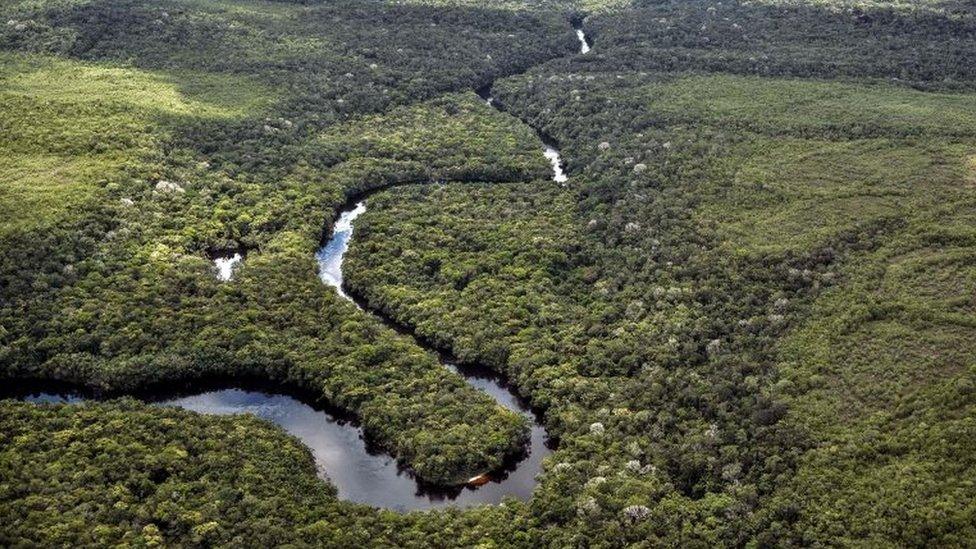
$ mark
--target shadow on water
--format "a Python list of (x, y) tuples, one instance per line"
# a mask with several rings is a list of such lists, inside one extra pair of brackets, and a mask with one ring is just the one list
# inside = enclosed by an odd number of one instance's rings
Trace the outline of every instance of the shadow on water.
[[(156, 387), (130, 395), (155, 405), (174, 407), (210, 415), (250, 414), (276, 424), (303, 442), (312, 453), (320, 475), (334, 483), (341, 499), (399, 511), (423, 510), (448, 506), (461, 507), (483, 504), (496, 504), (509, 497), (525, 500), (531, 496), (544, 458), (552, 452), (552, 445), (539, 415), (516, 393), (503, 376), (485, 367), (458, 363), (456, 359), (419, 338), (409, 329), (370, 309), (363, 299), (348, 293), (343, 283), (342, 263), (352, 237), (355, 219), (365, 212), (367, 192), (350, 201), (337, 218), (328, 237), (315, 255), (321, 280), (363, 311), (376, 317), (401, 334), (412, 337), (421, 346), (438, 355), (442, 366), (462, 376), (470, 386), (489, 395), (500, 405), (526, 418), (531, 424), (529, 443), (522, 453), (509, 457), (501, 469), (488, 474), (490, 481), (479, 486), (442, 487), (426, 484), (391, 456), (369, 441), (353, 417), (322, 404), (318, 396), (306, 391), (254, 379), (204, 381)], [(86, 401), (121, 395), (104, 395), (76, 386), (52, 381), (30, 382), (19, 381), (7, 385), (14, 390), (0, 392), (0, 396), (40, 404), (67, 404), (84, 405)], [(534, 128), (544, 146), (544, 155), (553, 167), (553, 181), (564, 183), (567, 179), (556, 141), (538, 128)], [(245, 251), (213, 251), (209, 254), (222, 281), (231, 281), (235, 264), (244, 259)], [(490, 106), (504, 113), (505, 109), (491, 94), (492, 83), (488, 83), (475, 91)], [(582, 32), (582, 20), (573, 20), (573, 27), (580, 41), (582, 53), (587, 53), (591, 45), (589, 38)]]
[[(489, 482), (480, 486), (443, 487), (424, 483), (394, 458), (366, 438), (354, 417), (321, 403), (319, 395), (290, 386), (251, 378), (208, 380), (156, 385), (128, 395), (156, 405), (177, 407), (199, 413), (213, 415), (249, 414), (274, 423), (303, 442), (313, 454), (320, 476), (334, 483), (341, 499), (399, 511), (423, 510), (451, 506), (457, 507), (500, 503), (504, 498), (529, 499), (544, 459), (552, 450), (541, 419), (499, 374), (485, 367), (458, 364), (456, 359), (413, 335), (410, 330), (369, 309), (366, 303), (343, 290), (342, 262), (353, 234), (355, 218), (365, 212), (368, 193), (348, 203), (339, 215), (329, 238), (316, 254), (320, 278), (342, 296), (400, 333), (414, 338), (418, 344), (436, 354), (443, 366), (460, 375), (473, 387), (491, 396), (498, 404), (527, 418), (531, 426), (529, 443), (522, 453), (509, 457), (500, 469), (489, 473)], [(36, 403), (81, 405), (90, 400), (101, 400), (123, 395), (102, 394), (74, 385), (49, 381), (37, 382), (16, 381), (4, 396)]]
[[(424, 483), (387, 453), (367, 439), (353, 417), (323, 404), (309, 404), (317, 401), (310, 393), (255, 379), (232, 381), (207, 380), (176, 385), (158, 386), (128, 395), (154, 405), (175, 407), (208, 415), (249, 414), (276, 424), (303, 442), (312, 453), (320, 475), (334, 483), (341, 499), (399, 511), (422, 510), (448, 506), (462, 507), (471, 505), (500, 503), (504, 497), (528, 498), (535, 484), (534, 479), (541, 468), (541, 460), (549, 451), (545, 444), (544, 430), (537, 423), (533, 427), (531, 443), (524, 454), (511, 458), (500, 471), (492, 473), (492, 481), (480, 487), (441, 487)], [(69, 404), (82, 405), (93, 400), (104, 400), (118, 395), (101, 394), (75, 385), (50, 381), (18, 381), (0, 396), (41, 404)], [(509, 396), (502, 404), (524, 413), (525, 408), (515, 397), (484, 376), (471, 383), (476, 386), (494, 387), (493, 394), (505, 393)]]

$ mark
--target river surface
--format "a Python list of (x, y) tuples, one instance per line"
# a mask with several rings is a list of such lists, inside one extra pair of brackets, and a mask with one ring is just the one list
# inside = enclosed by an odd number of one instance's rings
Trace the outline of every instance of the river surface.
[[(435, 487), (420, 482), (411, 471), (400, 466), (393, 457), (372, 447), (366, 441), (362, 431), (355, 422), (336, 411), (310, 405), (290, 395), (280, 393), (270, 384), (203, 383), (176, 391), (157, 391), (137, 398), (162, 406), (171, 406), (209, 415), (250, 414), (276, 424), (302, 441), (311, 451), (320, 475), (334, 484), (341, 499), (399, 511), (423, 510), (447, 506), (463, 507), (480, 504), (497, 504), (507, 497), (528, 499), (536, 484), (536, 477), (541, 471), (543, 458), (551, 453), (547, 435), (539, 420), (524, 400), (517, 396), (500, 376), (488, 369), (455, 364), (439, 354), (443, 366), (460, 375), (473, 387), (491, 396), (501, 405), (527, 418), (531, 423), (530, 441), (524, 453), (509, 460), (501, 471), (489, 472), (490, 482), (481, 486)], [(353, 221), (366, 210), (366, 200), (361, 200), (341, 212), (330, 239), (316, 254), (321, 280), (351, 302), (355, 302), (342, 288), (342, 263), (354, 230)], [(12, 396), (28, 402), (82, 404), (93, 396), (54, 383), (22, 384)], [(402, 333), (406, 332), (402, 327), (390, 325)]]
[(584, 32), (581, 28), (576, 28), (576, 34), (578, 39), (581, 43), (581, 53), (584, 54), (589, 53), (591, 47), (586, 36)]
[(553, 170), (553, 181), (560, 183), (564, 183), (568, 181), (568, 177), (564, 171), (561, 157), (559, 151), (551, 145), (545, 145), (543, 154), (550, 163)]
[[(498, 374), (486, 368), (457, 364), (447, 355), (428, 348), (438, 356), (442, 366), (462, 376), (470, 386), (487, 394), (503, 406), (525, 417), (531, 424), (530, 441), (523, 454), (510, 459), (501, 471), (488, 472), (491, 481), (480, 486), (436, 487), (423, 484), (407, 469), (400, 466), (393, 457), (370, 446), (355, 421), (336, 411), (310, 405), (288, 394), (282, 394), (268, 384), (246, 385), (229, 382), (216, 386), (208, 384), (167, 394), (157, 393), (142, 399), (158, 405), (175, 407), (211, 415), (249, 414), (274, 423), (303, 442), (311, 451), (320, 475), (334, 484), (341, 499), (399, 511), (424, 510), (447, 506), (462, 507), (481, 504), (496, 504), (508, 497), (528, 499), (533, 491), (544, 458), (552, 452), (548, 436), (537, 415)], [(344, 291), (342, 265), (354, 231), (354, 221), (367, 210), (365, 196), (342, 211), (333, 227), (330, 240), (315, 253), (321, 280), (341, 296), (401, 333), (409, 333), (407, 329), (371, 312)], [(29, 384), (15, 388), (14, 397), (30, 402), (45, 404), (63, 403), (83, 405), (90, 396), (49, 383), (42, 383), (39, 389)], [(556, 143), (537, 131), (544, 144), (543, 154), (553, 167), (553, 181), (563, 184), (568, 180)], [(229, 281), (242, 256), (236, 253), (230, 256), (213, 258), (219, 279)], [(573, 25), (584, 55), (592, 48), (579, 22)], [(488, 85), (477, 91), (490, 107), (501, 110)]]
[(343, 210), (333, 227), (332, 238), (316, 252), (316, 258), (318, 265), (320, 279), (326, 284), (333, 287), (340, 296), (355, 303), (344, 291), (342, 287), (343, 282), (342, 263), (345, 253), (348, 249), (353, 229), (353, 221), (366, 211), (365, 201), (360, 201), (352, 208)]
[(230, 281), (232, 278), (235, 265), (244, 259), (240, 253), (234, 253), (232, 256), (218, 257), (213, 260), (217, 270), (218, 279), (222, 281)]

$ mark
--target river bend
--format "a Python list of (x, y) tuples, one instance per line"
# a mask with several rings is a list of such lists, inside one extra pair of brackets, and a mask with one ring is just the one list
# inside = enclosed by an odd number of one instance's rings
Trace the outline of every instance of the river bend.
[[(415, 338), (417, 344), (438, 355), (442, 366), (462, 376), (472, 387), (489, 395), (501, 405), (525, 417), (531, 424), (530, 441), (524, 453), (509, 460), (502, 470), (486, 473), (490, 480), (481, 486), (436, 487), (424, 484), (409, 470), (399, 465), (393, 457), (370, 446), (355, 421), (336, 411), (310, 405), (267, 384), (244, 384), (229, 382), (216, 385), (204, 384), (193, 389), (141, 397), (147, 401), (162, 406), (170, 406), (210, 415), (249, 414), (276, 424), (303, 442), (311, 451), (320, 475), (335, 484), (341, 499), (399, 511), (423, 510), (446, 506), (464, 506), (499, 503), (507, 496), (525, 500), (530, 497), (542, 468), (543, 458), (551, 453), (548, 437), (540, 419), (498, 373), (482, 367), (458, 364), (444, 353), (431, 349)], [(410, 334), (409, 330), (372, 311), (350, 296), (343, 287), (342, 264), (353, 234), (355, 220), (367, 210), (367, 198), (364, 194), (342, 210), (332, 229), (330, 238), (316, 253), (320, 279), (342, 297), (401, 333)], [(51, 382), (38, 385), (26, 384), (17, 388), (13, 396), (29, 402), (44, 404), (82, 404), (92, 396)], [(553, 181), (563, 184), (568, 180), (556, 142), (536, 130), (543, 143), (543, 154), (553, 167)], [(238, 254), (214, 259), (218, 278), (230, 282), (235, 267), (243, 258)], [(579, 53), (586, 54), (592, 49), (579, 21), (572, 25), (581, 45)], [(500, 109), (489, 84), (477, 91), (489, 106)]]

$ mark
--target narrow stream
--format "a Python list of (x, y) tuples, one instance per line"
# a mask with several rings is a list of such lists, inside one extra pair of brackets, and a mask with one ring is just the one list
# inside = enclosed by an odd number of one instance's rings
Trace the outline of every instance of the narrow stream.
[(547, 160), (549, 160), (553, 170), (553, 181), (560, 183), (564, 183), (568, 181), (568, 177), (563, 168), (563, 163), (559, 151), (554, 146), (546, 144), (543, 154)]
[(581, 28), (577, 28), (576, 33), (577, 37), (581, 43), (581, 53), (584, 54), (588, 53), (591, 49), (591, 47), (586, 36), (584, 32)]
[[(356, 423), (337, 411), (311, 405), (285, 394), (270, 384), (197, 384), (190, 390), (159, 392), (140, 398), (158, 405), (177, 407), (204, 414), (223, 415), (248, 413), (276, 424), (302, 441), (311, 451), (321, 476), (334, 484), (341, 499), (399, 511), (423, 510), (447, 506), (462, 507), (481, 504), (496, 504), (508, 497), (527, 499), (531, 496), (544, 458), (551, 453), (547, 434), (540, 419), (498, 374), (486, 368), (456, 364), (451, 357), (430, 348), (437, 354), (443, 366), (460, 375), (473, 387), (489, 395), (501, 405), (527, 418), (531, 425), (530, 442), (524, 453), (510, 460), (502, 470), (488, 473), (490, 481), (480, 486), (434, 487), (422, 483), (408, 470), (398, 465), (393, 457), (370, 446)], [(321, 280), (363, 311), (367, 308), (344, 291), (342, 263), (354, 231), (354, 221), (367, 210), (365, 195), (341, 211), (333, 228), (331, 238), (315, 254)], [(14, 387), (13, 397), (40, 404), (82, 404), (94, 396), (51, 382), (36, 385), (27, 383)], [(536, 130), (544, 145), (543, 154), (553, 167), (553, 181), (564, 184), (568, 179), (556, 142)], [(229, 281), (243, 256), (236, 254), (213, 258), (219, 279)], [(580, 21), (573, 21), (573, 27), (581, 44), (580, 52), (585, 55), (592, 48)], [(503, 110), (492, 95), (490, 84), (476, 91), (492, 108)], [(367, 311), (401, 333), (411, 333), (386, 318)]]
[(318, 263), (320, 279), (326, 284), (335, 288), (339, 295), (359, 306), (356, 302), (345, 293), (342, 287), (343, 282), (342, 261), (345, 253), (348, 249), (350, 239), (352, 235), (353, 221), (366, 211), (365, 201), (358, 201), (353, 208), (344, 210), (334, 224), (332, 236), (328, 242), (318, 250), (315, 256)]
[[(538, 129), (533, 128), (543, 144), (543, 155), (549, 162), (553, 171), (553, 175), (552, 180), (563, 185), (568, 181), (568, 176), (565, 172), (564, 165), (560, 152), (555, 141)], [(489, 107), (505, 112), (494, 97), (491, 92), (492, 84), (488, 84), (475, 90), (475, 93), (481, 97)]]
[(592, 44), (589, 38), (585, 33), (583, 26), (583, 18), (573, 17), (570, 22), (580, 43), (580, 54), (586, 54), (590, 52), (592, 48)]
[[(476, 504), (498, 504), (507, 496), (527, 500), (536, 484), (536, 476), (541, 472), (543, 458), (551, 453), (546, 432), (540, 420), (525, 401), (518, 396), (501, 376), (489, 369), (475, 366), (458, 364), (446, 354), (434, 350), (444, 367), (462, 376), (473, 387), (486, 393), (503, 406), (526, 417), (531, 426), (529, 444), (524, 454), (510, 461), (502, 471), (489, 472), (489, 483), (477, 487), (468, 486), (461, 489), (432, 491), (413, 483), (412, 487), (395, 485), (387, 479), (381, 479), (378, 488), (385, 501), (397, 501), (397, 505), (382, 505), (399, 509), (425, 509), (448, 503), (455, 506), (466, 506)], [(361, 197), (341, 212), (334, 226), (331, 238), (316, 254), (321, 281), (337, 290), (338, 294), (353, 303), (362, 310), (368, 310), (366, 306), (348, 295), (343, 288), (342, 262), (354, 232), (354, 221), (367, 210), (366, 197)], [(400, 333), (410, 333), (405, 328), (384, 317), (371, 313)], [(426, 347), (422, 342), (417, 341), (418, 346)]]

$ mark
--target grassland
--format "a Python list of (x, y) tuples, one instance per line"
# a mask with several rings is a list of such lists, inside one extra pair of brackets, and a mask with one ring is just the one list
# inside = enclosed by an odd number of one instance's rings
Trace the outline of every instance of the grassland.
[(240, 78), (187, 73), (177, 75), (43, 57), (3, 54), (0, 58), (0, 120), (3, 175), (0, 208), (3, 220), (0, 231), (30, 230), (68, 218), (105, 199), (106, 186), (132, 186), (125, 173), (157, 157), (166, 132), (190, 118), (234, 118), (260, 111), (269, 101), (266, 89)]
[(971, 136), (976, 117), (976, 103), (971, 94), (923, 92), (879, 82), (847, 83), (804, 79), (764, 78), (724, 75), (682, 77), (646, 87), (647, 107), (673, 123), (691, 123), (706, 121), (710, 124), (741, 128), (755, 128), (764, 133), (796, 136), (834, 134), (839, 136), (874, 135), (892, 136), (915, 135)]
[(737, 171), (731, 185), (704, 206), (701, 216), (721, 224), (720, 232), (730, 247), (744, 251), (771, 253), (812, 249), (829, 243), (846, 233), (853, 233), (886, 224), (897, 224), (921, 211), (930, 209), (950, 197), (964, 195), (969, 159), (975, 149), (973, 143), (951, 143), (935, 140), (887, 140), (883, 139), (844, 141), (800, 140), (787, 139), (760, 141)]

